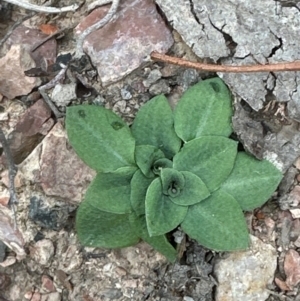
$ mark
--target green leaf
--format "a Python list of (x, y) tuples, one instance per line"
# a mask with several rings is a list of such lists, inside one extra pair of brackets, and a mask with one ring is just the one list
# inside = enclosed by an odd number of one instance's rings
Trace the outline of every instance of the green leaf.
[(237, 142), (224, 137), (212, 136), (204, 136), (186, 143), (178, 154), (174, 157), (173, 162), (174, 168), (180, 171), (188, 171), (193, 173), (199, 177), (205, 184), (211, 192), (215, 190), (226, 180), (233, 168), (237, 152)]
[(152, 169), (154, 162), (158, 160), (158, 159), (165, 158), (164, 153), (159, 149), (151, 145), (140, 145), (136, 147), (135, 152), (135, 157), (136, 163), (146, 177), (150, 178), (154, 178), (154, 174), (152, 170)]
[(67, 107), (66, 126), (68, 137), (72, 146), (83, 161), (92, 168), (100, 172), (110, 172), (122, 167), (135, 164), (134, 157), (135, 142), (132, 136), (129, 128), (123, 120), (111, 111), (99, 106), (86, 105)]
[(162, 169), (167, 168), (172, 168), (173, 166), (173, 162), (170, 160), (166, 158), (162, 158), (155, 161), (153, 165), (153, 172), (154, 174), (159, 176), (161, 173)]
[(230, 195), (221, 191), (216, 191), (210, 197), (195, 205), (189, 207), (185, 220), (182, 222), (181, 227), (190, 237), (197, 240), (202, 245), (208, 248), (219, 251), (225, 251), (242, 250), (247, 248), (249, 239), (247, 227), (243, 213), (237, 201)]
[(232, 108), (232, 104), (230, 92), (224, 83), (220, 78), (211, 78), (213, 79), (204, 80), (188, 89), (183, 95), (176, 107), (174, 113), (174, 119), (175, 131), (180, 138), (186, 142), (204, 135), (205, 136), (215, 135), (228, 137), (232, 133), (231, 118), (233, 113)]
[(136, 230), (136, 235), (143, 239), (143, 240), (149, 244), (156, 250), (165, 256), (170, 262), (174, 262), (176, 260), (177, 252), (173, 247), (168, 241), (164, 234), (162, 235), (150, 237), (147, 228), (145, 216), (146, 215), (138, 216), (134, 213), (132, 213), (129, 219), (132, 225), (132, 228)]
[(238, 202), (244, 211), (251, 210), (264, 204), (271, 196), (276, 189), (282, 178), (282, 173), (272, 164), (266, 160), (260, 161), (251, 156), (248, 155), (244, 152), (239, 152), (237, 156), (235, 164), (231, 174), (223, 184), (220, 189), (232, 195)]
[(131, 193), (130, 197), (131, 203), (132, 208), (138, 216), (140, 215), (144, 215), (145, 213), (145, 207), (146, 193), (149, 186), (153, 180), (153, 179), (145, 177), (141, 170), (137, 170), (133, 176), (131, 182)]
[(155, 236), (164, 234), (169, 232), (178, 226), (183, 220), (186, 215), (188, 207), (180, 206), (175, 204), (166, 196), (162, 192), (162, 186), (161, 182), (159, 178), (156, 178), (150, 185), (147, 191), (146, 198), (146, 218), (148, 231), (151, 236)]
[(170, 197), (174, 197), (174, 198), (180, 195), (182, 190), (183, 190), (185, 183), (185, 179), (181, 172), (171, 168), (165, 168), (161, 170), (161, 175), (160, 175), (162, 186), (162, 190), (163, 194)]
[(135, 234), (129, 221), (129, 214), (115, 214), (102, 211), (94, 207), (87, 201), (83, 201), (80, 205), (76, 217), (76, 229), (80, 243), (86, 246), (94, 247), (113, 248), (120, 248), (130, 246), (135, 244), (139, 241), (139, 237)]
[(135, 137), (137, 145), (152, 145), (162, 150), (167, 158), (171, 159), (179, 150), (181, 145), (181, 140), (177, 136), (174, 129), (173, 120), (173, 113), (171, 109), (165, 96), (161, 95), (153, 98), (143, 106), (141, 108), (138, 112), (131, 128), (133, 136)]
[(118, 172), (112, 173), (99, 173), (95, 178), (88, 188), (85, 197), (85, 201), (87, 201), (96, 208), (97, 208), (103, 211), (119, 214), (122, 214), (131, 212), (130, 195), (131, 190), (130, 185), (131, 180), (134, 173), (136, 169), (129, 168), (123, 168), (118, 170)]
[(204, 183), (199, 177), (194, 174), (193, 173), (184, 171), (185, 172), (181, 172), (185, 179), (185, 184), (179, 196), (175, 197), (170, 197), (171, 200), (176, 204), (183, 206), (188, 206), (196, 204), (210, 196), (210, 193), (208, 189)]

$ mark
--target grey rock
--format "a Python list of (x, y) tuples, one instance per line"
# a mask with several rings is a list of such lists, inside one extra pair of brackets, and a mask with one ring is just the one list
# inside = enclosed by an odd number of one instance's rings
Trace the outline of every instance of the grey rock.
[(267, 285), (272, 283), (277, 265), (277, 261), (276, 250), (270, 245), (264, 243), (256, 237), (251, 236), (251, 245), (249, 250), (245, 251), (231, 253), (226, 259), (218, 260), (215, 266), (215, 274), (217, 278), (218, 284), (216, 292), (216, 301), (265, 301), (269, 295), (267, 288)]
[(147, 79), (143, 81), (143, 85), (146, 87), (149, 87), (156, 82), (162, 77), (162, 75), (160, 71), (161, 70), (155, 69), (153, 70), (151, 70), (149, 74)]
[[(300, 56), (298, 40), (298, 34), (300, 30), (300, 9), (294, 5), (284, 6), (278, 1), (269, 0), (263, 1), (247, 1), (243, 0), (231, 1), (218, 0), (214, 1), (206, 0), (196, 0), (175, 2), (171, 0), (155, 0), (165, 14), (168, 20), (199, 58), (210, 58), (222, 64), (238, 65), (253, 64), (261, 64), (299, 60)], [(300, 101), (300, 94), (297, 88), (300, 72), (282, 72), (273, 74), (264, 73), (246, 74), (219, 74), (235, 93), (247, 101), (254, 110), (258, 110), (263, 107), (267, 93), (280, 102), (289, 102), (288, 111), (290, 116), (299, 121), (300, 117), (299, 105)]]
[(199, 82), (199, 74), (197, 70), (193, 69), (186, 69), (188, 70), (184, 70), (184, 71), (180, 77), (178, 79), (178, 83), (182, 86), (184, 91), (191, 86), (196, 83)]
[(54, 88), (52, 92), (52, 101), (58, 106), (66, 107), (71, 101), (77, 98), (76, 91), (76, 83), (71, 83), (69, 84), (57, 84)]
[(120, 298), (123, 295), (120, 289), (112, 288), (108, 289), (106, 289), (106, 290), (102, 292), (102, 296), (107, 298), (111, 300), (115, 300)]
[(131, 92), (126, 89), (127, 88), (122, 88), (121, 91), (121, 96), (123, 100), (129, 100), (133, 97), (132, 96)]
[(299, 125), (297, 122), (288, 119), (284, 121), (278, 119), (274, 115), (270, 118), (262, 111), (258, 112), (254, 112), (250, 107), (243, 104), (240, 98), (236, 96), (234, 104), (235, 108), (235, 113), (232, 120), (233, 124), (233, 128), (246, 150), (254, 155), (259, 159), (266, 159), (273, 163), (278, 169), (284, 172), (289, 168), (300, 155), (300, 144)]
[(151, 86), (149, 89), (149, 93), (154, 96), (162, 94), (166, 94), (170, 93), (170, 88), (167, 81), (165, 80), (161, 80), (156, 83), (152, 85)]

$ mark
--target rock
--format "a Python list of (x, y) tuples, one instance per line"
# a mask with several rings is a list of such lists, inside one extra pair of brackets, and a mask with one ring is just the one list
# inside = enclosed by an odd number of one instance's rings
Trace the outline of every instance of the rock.
[[(242, 143), (245, 149), (259, 159), (266, 159), (273, 163), (278, 169), (284, 172), (294, 163), (295, 159), (299, 157), (300, 153), (300, 137), (298, 127), (298, 123), (292, 120), (288, 119), (288, 123), (279, 125), (279, 129), (275, 127), (278, 122), (274, 117), (271, 121), (263, 111), (255, 112), (246, 104), (242, 101), (240, 97), (236, 96), (234, 102), (235, 112), (232, 119), (234, 132), (235, 132)], [(267, 125), (266, 121), (270, 121), (269, 124), (271, 127)]]
[(21, 260), (22, 259), (27, 256), (24, 247), (25, 242), (24, 241), (22, 234), (18, 229), (15, 229), (13, 219), (11, 216), (11, 210), (4, 206), (0, 205), (0, 240), (4, 243), (17, 254), (17, 258)]
[(166, 94), (170, 93), (171, 89), (167, 81), (163, 79), (162, 79), (152, 85), (151, 86), (149, 89), (149, 93), (154, 96), (162, 94)]
[(215, 274), (217, 278), (218, 284), (216, 292), (216, 301), (264, 301), (268, 298), (269, 294), (267, 290), (267, 285), (272, 283), (277, 265), (277, 261), (276, 250), (270, 245), (264, 243), (256, 237), (251, 236), (251, 246), (249, 250), (245, 251), (231, 253), (227, 258), (218, 261), (215, 266)]
[(51, 292), (53, 293), (46, 294), (42, 294), (41, 299), (41, 301), (59, 301), (61, 300), (61, 296), (60, 293), (56, 292)]
[[(168, 20), (199, 58), (212, 58), (215, 62), (219, 59), (221, 64), (237, 65), (274, 63), (284, 61), (294, 61), (300, 59), (297, 43), (294, 42), (300, 29), (299, 17), (300, 11), (295, 6), (282, 7), (281, 13), (277, 13), (278, 2), (271, 0), (253, 2), (240, 0), (234, 2), (219, 0), (215, 1), (203, 0), (195, 0), (188, 2), (174, 2), (170, 0), (156, 0), (156, 2), (164, 12)], [(288, 102), (288, 114), (299, 121), (300, 115), (299, 106), (300, 94), (296, 87), (299, 80), (299, 72), (280, 72), (275, 75), (270, 73), (240, 74), (220, 74), (233, 91), (249, 103), (252, 108), (257, 110), (261, 109), (266, 99), (267, 94), (280, 102)]]
[(54, 246), (51, 240), (47, 239), (44, 239), (37, 242), (32, 246), (29, 247), (30, 253), (31, 258), (39, 264), (45, 266), (49, 266), (54, 255)]
[[(18, 171), (15, 177), (14, 182), (15, 188), (19, 188), (24, 185), (24, 180), (21, 175)], [(8, 188), (9, 188), (9, 174), (8, 170), (6, 170), (0, 174), (1, 180), (4, 185)]]
[(42, 275), (41, 283), (42, 282), (41, 288), (43, 291), (50, 292), (56, 292), (56, 288), (55, 287), (53, 281), (50, 277), (46, 275)]
[(24, 76), (24, 71), (33, 67), (35, 67), (34, 61), (24, 47), (20, 45), (13, 45), (4, 57), (0, 58), (0, 93), (5, 96), (9, 99), (14, 99), (16, 96), (25, 95), (31, 92), (32, 89), (40, 84), (42, 82), (37, 78)]
[(289, 209), (289, 210), (291, 213), (293, 218), (295, 219), (300, 218), (300, 209), (298, 208), (294, 209)]
[[(42, 41), (48, 36), (39, 30), (34, 28), (29, 28), (25, 26), (21, 25), (14, 30), (8, 39), (5, 44), (6, 49), (10, 49), (14, 45), (23, 45), (27, 51), (33, 59), (35, 63), (37, 68), (53, 64), (56, 61), (57, 51), (56, 52), (57, 44), (55, 38), (50, 39), (44, 43), (34, 51), (31, 53), (31, 48), (35, 45), (39, 44)], [(31, 68), (27, 68), (27, 70)]]
[(155, 69), (153, 70), (151, 70), (149, 74), (147, 79), (143, 81), (143, 85), (148, 88), (153, 84), (159, 80), (162, 76), (161, 72), (159, 71), (161, 70)]
[[(173, 45), (173, 39), (170, 31), (158, 13), (154, 1), (150, 0), (129, 0), (121, 2), (118, 11), (113, 20), (102, 28), (90, 34), (86, 39), (84, 43), (84, 50), (90, 57), (93, 64), (97, 69), (103, 85), (108, 85), (108, 84), (119, 80), (136, 69), (142, 64), (152, 51), (156, 51), (164, 53)], [(105, 16), (110, 6), (106, 6), (96, 9), (83, 20), (75, 29), (77, 36), (87, 28), (101, 19)]]
[(29, 108), (26, 111), (21, 117), (16, 126), (14, 130), (9, 134), (7, 139), (9, 144), (10, 148), (15, 164), (19, 164), (27, 157), (43, 138), (45, 133), (49, 131), (52, 126), (54, 122), (51, 118), (51, 110), (44, 101), (40, 99)]
[(76, 91), (76, 83), (72, 83), (68, 84), (57, 84), (54, 88), (52, 92), (52, 95), (51, 100), (58, 106), (66, 107), (71, 101), (77, 98)]
[(68, 219), (69, 213), (67, 207), (57, 206), (51, 207), (46, 204), (43, 200), (34, 196), (30, 198), (30, 203), (29, 207), (28, 216), (33, 222), (40, 226), (44, 228), (53, 230), (57, 231), (63, 228), (66, 224)]
[(10, 195), (8, 189), (4, 189), (4, 190), (0, 192), (0, 204), (3, 206), (7, 206), (9, 202), (10, 199)]
[(83, 163), (68, 143), (67, 135), (61, 124), (62, 123), (57, 123), (45, 138), (42, 143), (42, 149), (40, 163), (40, 182), (45, 194), (63, 199), (76, 204), (81, 201), (88, 185), (97, 173)]
[(121, 96), (123, 100), (128, 100), (132, 99), (132, 95), (130, 91), (125, 88), (122, 88), (121, 91)]
[(7, 289), (8, 285), (9, 287), (11, 283), (11, 277), (10, 279), (9, 275), (6, 274), (1, 272), (0, 275), (0, 290), (3, 291), (6, 289)]

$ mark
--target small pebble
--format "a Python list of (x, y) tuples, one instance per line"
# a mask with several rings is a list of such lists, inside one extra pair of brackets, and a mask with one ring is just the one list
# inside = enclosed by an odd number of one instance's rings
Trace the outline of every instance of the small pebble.
[(128, 100), (132, 99), (132, 94), (126, 89), (122, 88), (121, 91), (121, 96), (123, 100)]
[(146, 87), (149, 87), (160, 79), (162, 76), (161, 72), (157, 69), (153, 69), (155, 70), (151, 70), (151, 72), (149, 74), (147, 79), (143, 81), (143, 85)]
[(42, 265), (46, 266), (51, 264), (51, 260), (54, 254), (54, 246), (51, 240), (47, 239), (43, 239), (35, 243), (33, 247), (32, 245), (30, 248), (30, 255), (33, 260)]

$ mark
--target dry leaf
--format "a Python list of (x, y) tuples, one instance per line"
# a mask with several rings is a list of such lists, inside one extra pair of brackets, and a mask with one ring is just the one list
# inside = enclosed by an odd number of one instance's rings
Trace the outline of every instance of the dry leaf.
[(54, 25), (48, 24), (41, 24), (39, 27), (40, 30), (45, 34), (50, 35), (56, 33), (58, 31), (58, 27)]
[(278, 287), (283, 291), (290, 291), (291, 289), (286, 283), (286, 282), (278, 278), (275, 278), (275, 282)]

